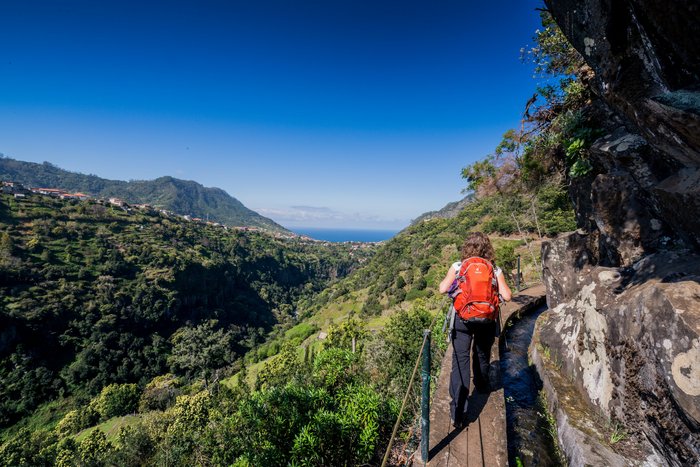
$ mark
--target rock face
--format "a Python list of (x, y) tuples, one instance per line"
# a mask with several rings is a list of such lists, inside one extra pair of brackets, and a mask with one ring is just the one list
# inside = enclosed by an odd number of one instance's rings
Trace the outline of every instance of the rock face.
[(578, 220), (587, 231), (597, 233), (597, 243), (592, 252), (604, 266), (629, 266), (645, 255), (665, 249), (671, 244), (682, 243), (692, 246), (699, 245), (700, 239), (700, 218), (692, 218), (696, 209), (700, 216), (700, 201), (694, 181), (689, 184), (682, 183), (679, 179), (681, 172), (672, 173), (662, 167), (664, 159), (641, 136), (631, 133), (625, 127), (620, 126), (594, 143), (590, 149), (590, 160), (595, 169), (595, 175), (572, 183)]
[[(560, 404), (560, 437), (571, 464), (700, 465), (700, 41), (695, 31), (700, 28), (700, 4), (695, 0), (664, 2), (660, 0), (544, 0), (556, 21), (595, 73), (593, 85), (605, 118), (606, 135), (590, 147), (591, 175), (570, 182), (580, 231), (543, 245), (544, 276), (551, 312), (538, 325), (539, 344), (553, 357), (555, 364), (543, 365), (545, 385), (570, 400), (579, 398), (580, 406)], [(624, 441), (612, 443), (605, 424), (619, 425), (628, 434)], [(585, 440), (586, 448), (576, 447), (571, 440)]]
[[(700, 4), (694, 0), (663, 1), (659, 0), (544, 0), (547, 6), (569, 40), (595, 72), (594, 90), (624, 127), (618, 128), (592, 148), (592, 162), (597, 170), (607, 174), (592, 185), (594, 200), (607, 200), (615, 192), (620, 193), (611, 200), (623, 202), (623, 220), (631, 220), (631, 229), (639, 228), (644, 234), (650, 226), (657, 232), (665, 228), (696, 247), (700, 247), (700, 41), (694, 31), (700, 27)], [(601, 228), (604, 237), (614, 238), (622, 242), (622, 257), (609, 259), (629, 264), (642, 253), (653, 251), (656, 245), (646, 241), (633, 246), (634, 239), (613, 235)], [(600, 211), (601, 215), (621, 213)]]
[(700, 44), (695, 33), (700, 23), (700, 5), (694, 0), (676, 0), (672, 2), (660, 0), (544, 0), (547, 6), (568, 39), (595, 71), (598, 91), (614, 109), (628, 117), (656, 147), (683, 163), (698, 164), (700, 148), (700, 98), (698, 85), (700, 81)]
[[(604, 419), (620, 425), (635, 445), (619, 445), (627, 458), (631, 456), (640, 464), (658, 459), (669, 465), (694, 465), (700, 462), (700, 305), (700, 256), (688, 251), (668, 251), (647, 256), (629, 268), (609, 268), (581, 262), (592, 257), (584, 234), (575, 233), (548, 243), (543, 249), (543, 260), (548, 267), (544, 274), (550, 309), (548, 319), (538, 323), (539, 342), (561, 365), (560, 372), (569, 376), (578, 393)], [(573, 259), (580, 260), (578, 268), (566, 268), (562, 266)]]

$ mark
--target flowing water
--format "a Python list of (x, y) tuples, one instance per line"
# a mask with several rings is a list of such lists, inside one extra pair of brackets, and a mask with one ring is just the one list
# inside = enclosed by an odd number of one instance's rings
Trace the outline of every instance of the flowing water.
[(506, 410), (509, 462), (510, 466), (564, 466), (558, 452), (553, 425), (549, 421), (547, 413), (539, 394), (542, 387), (542, 383), (534, 366), (529, 362), (528, 353), (536, 320), (548, 308), (544, 306), (519, 317), (512, 317), (504, 332), (505, 339), (500, 339), (501, 364)]

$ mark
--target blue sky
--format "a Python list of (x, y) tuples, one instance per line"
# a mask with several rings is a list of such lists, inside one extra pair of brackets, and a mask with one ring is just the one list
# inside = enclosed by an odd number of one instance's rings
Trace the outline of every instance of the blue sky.
[(539, 24), (539, 1), (519, 0), (484, 2), (442, 0), (435, 2), (362, 0), (272, 1), (58, 1), (10, 0), (0, 4), (0, 152), (20, 160), (49, 161), (66, 169), (117, 179), (150, 179), (167, 174), (222, 188), (253, 209), (289, 227), (403, 228), (414, 217), (462, 197), (461, 168), (491, 152), (507, 129), (518, 125), (523, 106), (536, 87), (531, 66), (520, 62), (520, 48), (532, 44), (531, 36)]

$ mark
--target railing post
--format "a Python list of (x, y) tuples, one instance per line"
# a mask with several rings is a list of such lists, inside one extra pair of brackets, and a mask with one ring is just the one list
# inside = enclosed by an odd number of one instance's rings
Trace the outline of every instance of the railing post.
[(425, 343), (423, 349), (423, 356), (421, 376), (422, 376), (422, 390), (421, 413), (421, 454), (425, 466), (428, 461), (429, 452), (430, 410), (430, 379), (431, 357), (431, 330), (425, 329), (424, 336)]
[(517, 261), (516, 286), (518, 292), (521, 290), (521, 258), (518, 254)]

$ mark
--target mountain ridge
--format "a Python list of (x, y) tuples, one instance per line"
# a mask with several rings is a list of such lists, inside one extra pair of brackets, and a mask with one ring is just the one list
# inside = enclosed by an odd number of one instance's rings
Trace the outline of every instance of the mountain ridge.
[(460, 200), (447, 203), (445, 206), (438, 210), (430, 211), (424, 213), (412, 220), (409, 226), (415, 225), (425, 221), (438, 218), (443, 219), (450, 219), (454, 218), (470, 203), (475, 200), (474, 194), (469, 194)]
[(2, 156), (0, 160), (0, 180), (17, 182), (34, 187), (48, 187), (84, 192), (97, 197), (118, 197), (129, 203), (149, 204), (167, 209), (182, 215), (190, 215), (215, 221), (231, 226), (261, 228), (276, 232), (289, 232), (284, 227), (248, 208), (244, 204), (221, 188), (205, 186), (196, 181), (180, 179), (167, 175), (151, 180), (112, 180), (92, 174), (84, 174), (63, 169), (49, 162), (40, 163), (28, 162)]

